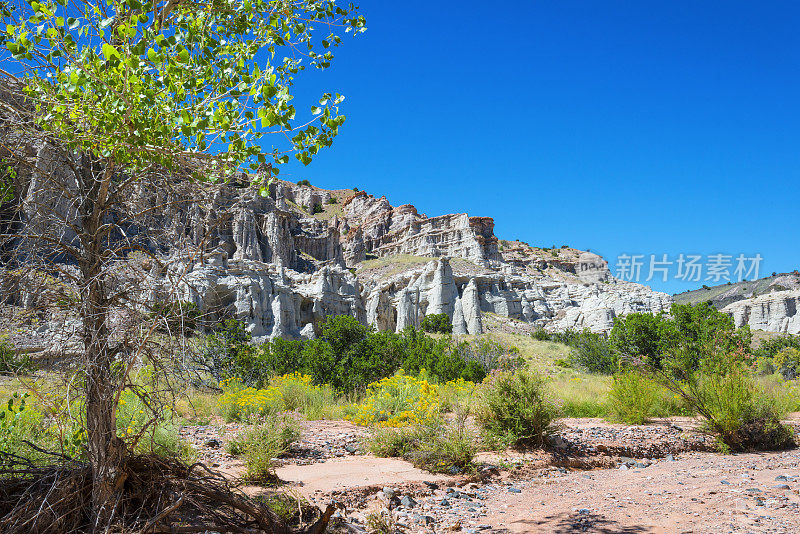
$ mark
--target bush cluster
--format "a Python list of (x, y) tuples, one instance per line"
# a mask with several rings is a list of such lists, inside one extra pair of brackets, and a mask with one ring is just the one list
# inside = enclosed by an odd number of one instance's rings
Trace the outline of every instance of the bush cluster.
[(420, 325), (420, 328), (424, 331), (430, 333), (452, 333), (452, 323), (448, 315), (443, 313), (444, 314), (436, 314), (426, 315)]
[(476, 382), (481, 381), (503, 347), (487, 344), (456, 343), (448, 336), (436, 339), (410, 327), (399, 334), (391, 332), (374, 332), (351, 316), (329, 316), (321, 325), (321, 338), (306, 341), (277, 339), (257, 346), (249, 344), (250, 338), (242, 324), (231, 320), (223, 322), (219, 331), (207, 337), (198, 365), (219, 381), (226, 378), (239, 378), (246, 387), (264, 388), (274, 376), (292, 373), (308, 374), (315, 385), (328, 384), (341, 394), (363, 391), (369, 383), (391, 376), (401, 368), (412, 375), (418, 375), (424, 368), (432, 379), (440, 383), (460, 379)]
[(610, 341), (623, 360), (649, 365), (657, 369), (667, 368), (677, 376), (696, 369), (711, 347), (716, 351), (729, 352), (743, 349), (749, 353), (750, 349), (751, 334), (749, 328), (736, 329), (732, 317), (719, 311), (708, 302), (692, 305), (674, 304), (671, 308), (670, 315), (658, 314), (635, 313), (616, 319), (609, 337)]
[(782, 336), (766, 339), (761, 344), (753, 353), (756, 370), (761, 374), (771, 374), (777, 372), (786, 380), (793, 380), (800, 376), (800, 336), (794, 335), (782, 335)]
[(422, 424), (399, 428), (382, 428), (375, 431), (369, 440), (368, 447), (373, 454), (380, 457), (401, 457), (412, 463), (416, 467), (435, 473), (459, 474), (470, 469), (477, 450), (473, 437), (466, 431), (463, 420), (449, 425), (438, 419)]
[(557, 408), (545, 397), (545, 380), (540, 376), (523, 371), (496, 371), (481, 385), (478, 395), (479, 400), (476, 404), (476, 420), (484, 432), (489, 443), (502, 446), (543, 446), (551, 429), (551, 424), (557, 413)]
[(36, 368), (35, 364), (27, 354), (21, 354), (4, 338), (0, 336), (0, 375), (15, 375), (17, 374), (24, 375), (32, 373)]
[(254, 425), (241, 432), (236, 438), (229, 442), (227, 449), (230, 454), (241, 457), (246, 469), (246, 479), (254, 481), (267, 481), (273, 478), (274, 459), (284, 455), (289, 449), (291, 445), (299, 439), (301, 434), (298, 423), (290, 417), (285, 415), (272, 415), (260, 420)]
[(407, 426), (422, 423), (429, 423), (439, 418), (440, 406), (440, 398), (437, 386), (432, 384), (425, 380), (407, 375), (401, 370), (393, 376), (385, 378), (368, 385), (365, 398), (361, 403), (353, 406), (352, 411), (346, 418), (359, 425), (375, 425), (389, 427)]

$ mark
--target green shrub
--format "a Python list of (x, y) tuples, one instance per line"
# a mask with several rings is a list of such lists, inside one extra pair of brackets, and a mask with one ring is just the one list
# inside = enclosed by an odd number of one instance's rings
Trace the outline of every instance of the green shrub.
[(609, 393), (608, 407), (614, 420), (628, 424), (639, 425), (646, 423), (655, 415), (655, 409), (659, 394), (658, 385), (634, 370), (626, 370), (614, 375)]
[(773, 361), (775, 367), (785, 380), (794, 380), (800, 373), (800, 351), (798, 348), (790, 347), (786, 347), (776, 354)]
[(399, 428), (380, 428), (375, 430), (368, 443), (369, 451), (380, 457), (401, 457), (412, 463), (415, 467), (435, 473), (457, 474), (468, 470), (472, 465), (477, 449), (472, 437), (466, 430), (462, 420), (452, 425), (446, 425), (441, 420), (431, 423)]
[(450, 318), (447, 314), (443, 313), (441, 314), (436, 314), (426, 315), (421, 323), (420, 328), (424, 331), (430, 333), (443, 333), (447, 334), (452, 332), (452, 323)]
[(736, 369), (729, 373), (705, 375), (700, 379), (695, 401), (698, 406), (698, 411), (706, 418), (705, 429), (717, 435), (722, 451), (774, 450), (787, 448), (794, 445), (793, 435), (790, 428), (780, 423), (782, 415), (775, 399), (769, 396), (755, 384), (751, 376), (744, 369)]
[(0, 375), (25, 375), (30, 374), (37, 368), (28, 355), (19, 353), (4, 337), (0, 337)]
[(551, 336), (544, 328), (538, 327), (532, 332), (531, 336), (535, 339), (541, 341), (551, 341)]
[(338, 415), (341, 410), (337, 397), (332, 387), (328, 385), (313, 385), (311, 376), (298, 373), (291, 373), (284, 375), (278, 376), (270, 380), (269, 386), (277, 389), (281, 393), (285, 409), (290, 410), (299, 410), (307, 420), (316, 420)]
[(679, 380), (671, 370), (655, 371), (655, 375), (669, 389), (684, 399), (687, 406), (703, 418), (706, 430), (717, 437), (721, 450), (726, 451), (771, 450), (789, 447), (794, 443), (791, 430), (780, 423), (783, 413), (781, 403), (756, 384), (745, 349), (730, 351), (725, 347), (711, 344), (696, 367), (680, 366), (683, 374)]
[(332, 196), (327, 200), (327, 204), (332, 205), (337, 204), (338, 202), (337, 198), (333, 196)]
[(679, 337), (677, 329), (673, 321), (664, 314), (635, 313), (615, 318), (612, 330), (609, 335), (610, 342), (622, 357), (628, 361), (641, 360), (659, 367), (664, 354), (677, 344)]
[(227, 449), (230, 454), (241, 457), (246, 469), (245, 478), (252, 481), (266, 481), (273, 478), (274, 459), (288, 452), (290, 446), (300, 438), (300, 429), (296, 422), (291, 417), (273, 415), (263, 419), (253, 426), (244, 430), (233, 440), (229, 442)]
[(780, 351), (786, 348), (793, 348), (800, 349), (800, 336), (796, 335), (790, 335), (786, 334), (781, 336), (769, 338), (762, 340), (758, 348), (754, 352), (754, 356), (759, 357), (772, 358), (777, 355)]
[(670, 310), (671, 317), (664, 314), (633, 313), (616, 319), (609, 338), (622, 359), (629, 362), (639, 362), (660, 370), (666, 361), (671, 372), (680, 379), (696, 369), (708, 352), (708, 347), (713, 346), (717, 350), (730, 351), (743, 350), (748, 353), (751, 337), (749, 328), (736, 329), (732, 317), (719, 311), (708, 302), (692, 305), (674, 304)]
[(174, 422), (173, 413), (169, 408), (163, 407), (159, 409), (151, 402), (145, 402), (133, 390), (127, 389), (122, 392), (117, 408), (117, 415), (116, 422), (118, 435), (129, 440), (137, 439), (136, 444), (136, 451), (143, 454), (150, 453), (165, 456), (179, 454), (180, 446), (180, 440), (177, 426)]
[(302, 179), (302, 180), (297, 181), (297, 185), (302, 186), (311, 186), (310, 182), (306, 179)]
[(479, 401), (476, 407), (476, 419), (490, 442), (501, 445), (523, 445), (542, 446), (550, 430), (550, 426), (557, 413), (556, 407), (544, 396), (544, 380), (540, 376), (521, 371), (512, 372), (501, 371), (493, 373), (481, 386), (479, 393)]
[(570, 328), (560, 332), (555, 332), (551, 334), (551, 340), (565, 345), (572, 346), (575, 340), (579, 337), (580, 333), (575, 330)]
[(264, 387), (271, 377), (284, 375), (292, 373), (298, 373), (304, 371), (304, 367), (302, 354), (306, 343), (302, 340), (288, 340), (278, 337), (269, 342), (264, 343), (255, 348), (256, 354), (253, 365), (257, 367), (257, 372), (239, 373), (241, 375), (248, 375), (257, 380), (247, 384), (256, 387)]
[(324, 212), (324, 209), (321, 204), (314, 204), (313, 206), (312, 213), (314, 214), (318, 214)]
[(616, 370), (618, 357), (612, 346), (604, 336), (587, 331), (583, 331), (571, 341), (572, 349), (569, 356), (569, 360), (571, 367), (582, 370), (589, 373), (602, 374), (611, 374)]
[(232, 319), (226, 319), (217, 325), (214, 333), (206, 337), (193, 362), (196, 371), (202, 374), (209, 374), (213, 379), (210, 387), (216, 387), (220, 381), (227, 378), (238, 377), (245, 383), (249, 385), (256, 383), (258, 370), (254, 363), (254, 356), (252, 348), (249, 344), (251, 336), (242, 322)]
[(456, 380), (460, 378), (472, 382), (480, 382), (486, 375), (487, 369), (492, 368), (497, 355), (505, 352), (505, 348), (499, 344), (493, 343), (484, 339), (477, 339), (472, 344), (465, 341), (454, 344), (453, 340), (448, 336), (437, 339), (428, 336), (412, 328), (407, 328), (401, 334), (399, 339), (403, 357), (402, 364), (403, 369), (412, 374), (418, 374), (424, 369), (433, 377), (441, 382)]
[(270, 387), (259, 389), (244, 386), (239, 378), (232, 378), (221, 381), (223, 392), (217, 401), (218, 412), (227, 422), (238, 421), (245, 421), (254, 416), (269, 417), (286, 409), (281, 392), (278, 388)]
[(409, 327), (401, 333), (373, 331), (351, 316), (328, 316), (320, 325), (321, 338), (308, 341), (278, 339), (256, 346), (250, 344), (250, 336), (239, 321), (225, 320), (213, 335), (207, 337), (195, 365), (200, 374), (210, 374), (215, 380), (214, 386), (224, 379), (238, 378), (243, 386), (264, 389), (272, 377), (293, 373), (308, 374), (315, 385), (329, 384), (338, 392), (348, 394), (363, 390), (367, 384), (392, 375), (401, 367), (414, 376), (425, 370), (433, 380), (441, 383), (459, 379), (480, 382), (497, 361), (520, 357), (517, 350), (488, 340), (455, 343), (449, 335), (436, 339)]

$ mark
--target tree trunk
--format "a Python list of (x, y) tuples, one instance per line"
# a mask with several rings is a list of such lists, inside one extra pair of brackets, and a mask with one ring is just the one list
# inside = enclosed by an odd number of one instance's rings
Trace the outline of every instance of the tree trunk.
[(80, 269), (81, 273), (81, 316), (86, 357), (86, 400), (88, 455), (92, 468), (92, 532), (106, 532), (113, 522), (117, 506), (121, 499), (126, 455), (125, 443), (117, 436), (116, 423), (116, 396), (119, 385), (112, 374), (113, 352), (110, 338), (108, 297), (106, 283), (107, 270), (105, 245), (107, 232), (103, 228), (103, 220), (108, 208), (108, 191), (113, 169), (110, 164), (95, 174), (96, 169), (91, 157), (84, 157), (81, 166), (83, 195)]

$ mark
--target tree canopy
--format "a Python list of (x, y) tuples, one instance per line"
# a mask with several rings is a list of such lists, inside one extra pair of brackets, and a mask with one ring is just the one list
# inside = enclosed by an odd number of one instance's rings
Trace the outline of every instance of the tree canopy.
[(227, 176), (243, 165), (254, 170), (267, 163), (274, 174), (292, 153), (306, 165), (321, 148), (330, 146), (345, 118), (338, 108), (344, 97), (327, 92), (301, 110), (293, 101), (292, 88), (297, 74), (308, 67), (328, 69), (344, 33), (357, 34), (365, 30), (365, 20), (352, 4), (343, 9), (335, 1), (217, 0), (202, 4), (173, 1), (108, 0), (103, 2), (29, 1), (5, 8), (2, 36), (5, 47), (19, 63), (19, 71), (25, 78), (27, 94), (37, 107), (37, 126), (50, 133), (68, 148), (90, 152), (132, 171), (157, 165), (170, 170), (213, 167), (212, 180)]

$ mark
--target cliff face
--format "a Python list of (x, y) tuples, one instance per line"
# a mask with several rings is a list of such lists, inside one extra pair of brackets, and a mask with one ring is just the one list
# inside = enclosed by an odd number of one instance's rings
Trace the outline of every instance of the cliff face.
[[(118, 231), (120, 239), (136, 239), (138, 248), (148, 249), (158, 260), (145, 283), (152, 301), (175, 298), (195, 303), (203, 312), (242, 319), (255, 338), (314, 336), (321, 320), (329, 314), (349, 314), (379, 329), (398, 331), (409, 325), (419, 325), (426, 314), (445, 313), (451, 318), (456, 333), (479, 334), (501, 319), (518, 326), (542, 326), (549, 329), (580, 328), (602, 331), (610, 329), (614, 317), (633, 312), (658, 312), (669, 308), (671, 297), (636, 284), (615, 280), (601, 256), (569, 248), (543, 249), (514, 241), (499, 241), (494, 234), (494, 219), (457, 214), (428, 217), (411, 205), (393, 207), (385, 198), (348, 190), (331, 191), (279, 181), (271, 186), (268, 196), (262, 197), (245, 185), (249, 177), (242, 177), (239, 184), (203, 188), (191, 183), (171, 183), (169, 187), (138, 186), (124, 204), (132, 223)], [(18, 197), (3, 209), (13, 215), (19, 236), (46, 224), (59, 239), (75, 240), (67, 226), (79, 224), (70, 203), (42, 188), (30, 186), (39, 176), (36, 172), (19, 174)], [(33, 166), (52, 178), (60, 176), (70, 156), (45, 144), (30, 153)], [(59, 213), (59, 218), (42, 219), (40, 213)], [(62, 173), (63, 186), (69, 187), (68, 173)], [(138, 220), (129, 213), (147, 213)]]
[(800, 306), (800, 272), (795, 271), (788, 273), (777, 273), (755, 280), (748, 280), (709, 287), (677, 294), (673, 296), (676, 302), (682, 304), (694, 304), (700, 302), (709, 302), (717, 308), (733, 317), (737, 327), (748, 325), (753, 329), (779, 333), (800, 334), (800, 315), (797, 310)]
[(722, 311), (729, 314), (733, 317), (737, 327), (748, 325), (752, 328), (773, 332), (795, 334), (800, 334), (800, 290), (787, 290), (785, 291), (776, 291), (752, 298), (737, 301), (724, 307)]
[(362, 192), (330, 191), (280, 182), (271, 189), (269, 198), (256, 197), (244, 190), (228, 191), (207, 208), (194, 207), (182, 210), (199, 212), (193, 221), (188, 221), (184, 235), (207, 234), (215, 227), (214, 239), (207, 239), (208, 260), (189, 262), (181, 245), (169, 251), (173, 271), (188, 274), (166, 278), (182, 280), (178, 298), (196, 303), (201, 309), (234, 316), (244, 321), (255, 337), (298, 336), (310, 337), (317, 334), (321, 319), (330, 314), (350, 314), (380, 330), (399, 331), (410, 325), (418, 326), (426, 315), (444, 313), (450, 317), (456, 334), (480, 334), (487, 329), (484, 319), (488, 315), (521, 326), (540, 326), (555, 330), (570, 328), (608, 331), (615, 317), (633, 312), (659, 312), (670, 307), (671, 298), (641, 285), (615, 280), (601, 256), (569, 248), (541, 249), (517, 242), (499, 241), (494, 234), (492, 218), (453, 214), (427, 218), (410, 205), (394, 207), (383, 197), (377, 198)]

